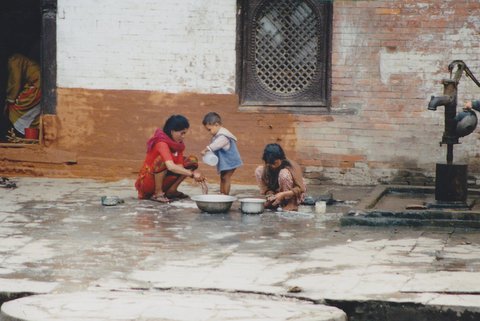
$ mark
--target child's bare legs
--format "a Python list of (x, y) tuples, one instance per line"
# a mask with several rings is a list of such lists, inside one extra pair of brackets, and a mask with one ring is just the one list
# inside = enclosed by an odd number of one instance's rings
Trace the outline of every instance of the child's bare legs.
[(229, 195), (230, 190), (231, 186), (231, 178), (233, 174), (235, 171), (235, 169), (230, 170), (222, 171), (220, 175), (220, 193), (225, 195)]

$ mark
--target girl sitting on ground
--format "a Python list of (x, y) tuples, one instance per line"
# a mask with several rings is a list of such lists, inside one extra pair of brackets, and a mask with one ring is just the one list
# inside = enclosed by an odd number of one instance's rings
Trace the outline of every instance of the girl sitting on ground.
[(261, 194), (266, 196), (265, 208), (277, 209), (279, 206), (288, 211), (294, 211), (298, 210), (298, 206), (303, 202), (305, 195), (306, 189), (300, 166), (294, 161), (286, 158), (285, 154), (282, 148), (279, 144), (267, 144), (264, 150), (262, 157), (265, 164), (256, 168), (255, 175)]

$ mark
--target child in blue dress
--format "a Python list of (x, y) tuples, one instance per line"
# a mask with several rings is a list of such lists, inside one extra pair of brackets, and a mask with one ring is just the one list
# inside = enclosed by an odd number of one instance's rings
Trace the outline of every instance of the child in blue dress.
[(210, 112), (205, 115), (202, 123), (208, 132), (212, 135), (212, 139), (210, 143), (207, 147), (201, 151), (202, 155), (205, 155), (208, 151), (212, 151), (218, 158), (217, 171), (220, 175), (220, 193), (227, 195), (229, 195), (231, 184), (231, 178), (236, 168), (240, 167), (243, 163), (240, 156), (237, 146), (237, 138), (227, 129), (222, 126), (221, 116), (214, 112)]

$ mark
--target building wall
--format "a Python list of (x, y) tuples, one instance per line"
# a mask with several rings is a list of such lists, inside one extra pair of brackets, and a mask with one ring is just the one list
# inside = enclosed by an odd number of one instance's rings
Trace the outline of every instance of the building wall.
[(84, 0), (80, 1), (68, 0), (58, 0), (57, 36), (58, 40), (58, 87), (71, 88), (160, 91), (169, 93), (190, 92), (214, 94), (234, 93), (235, 82), (236, 0), (221, 1), (205, 0), (184, 0), (180, 1), (168, 0), (144, 0), (140, 2), (136, 0)]
[[(288, 155), (298, 160), (304, 167), (310, 183), (332, 182), (348, 184), (375, 184), (381, 182), (420, 184), (432, 182), (436, 163), (445, 161), (446, 147), (439, 146), (443, 130), (443, 106), (435, 112), (426, 110), (430, 96), (443, 94), (442, 78), (450, 78), (447, 67), (452, 60), (463, 59), (475, 74), (480, 68), (480, 2), (463, 0), (334, 1), (332, 61), (332, 104), (330, 113), (287, 113), (269, 110), (240, 111), (235, 91), (236, 37), (236, 0), (213, 1), (209, 0), (161, 1), (112, 0), (94, 1), (58, 0), (58, 138), (53, 147), (78, 153), (78, 164), (61, 168), (56, 174), (99, 177), (134, 176), (144, 157), (145, 142), (155, 128), (161, 126), (168, 115), (176, 113), (187, 115), (192, 125), (187, 144), (189, 152), (198, 154), (210, 138), (200, 124), (203, 114), (209, 111), (217, 111), (223, 116), (225, 125), (239, 137), (239, 147), (246, 164), (234, 177), (237, 182), (253, 183), (253, 170), (260, 161), (263, 146), (270, 142), (279, 142), (286, 147)], [(462, 144), (454, 147), (454, 162), (468, 162), (473, 182), (480, 176), (479, 130), (461, 140)], [(480, 95), (480, 88), (463, 76), (459, 86), (459, 103)], [(210, 181), (218, 179), (213, 168), (206, 168)]]
[[(434, 171), (434, 163), (445, 161), (446, 147), (439, 146), (443, 130), (443, 106), (433, 113), (426, 108), (431, 96), (443, 94), (442, 79), (450, 77), (446, 66), (455, 59), (463, 59), (473, 72), (479, 71), (479, 23), (480, 3), (475, 1), (404, 1), (335, 1), (333, 49), (333, 108), (351, 108), (356, 111), (354, 116), (336, 116), (328, 126), (314, 126), (306, 132), (312, 132), (316, 142), (323, 141), (324, 147), (313, 141), (312, 146), (318, 146), (318, 152), (333, 158), (332, 168), (325, 169), (331, 173), (335, 167), (345, 167), (343, 178), (356, 181), (370, 176), (372, 180), (391, 180), (398, 175), (404, 175), (404, 170), (397, 173), (397, 169), (407, 169), (413, 172), (418, 171), (428, 175)], [(454, 147), (455, 161), (471, 163), (471, 173), (478, 173), (477, 152), (478, 146), (478, 132), (460, 140), (462, 144)], [(480, 89), (464, 76), (460, 82), (458, 95), (459, 103), (463, 106), (464, 100), (479, 95)], [(344, 161), (345, 155), (357, 155), (354, 161)], [(321, 160), (314, 166), (326, 165)]]

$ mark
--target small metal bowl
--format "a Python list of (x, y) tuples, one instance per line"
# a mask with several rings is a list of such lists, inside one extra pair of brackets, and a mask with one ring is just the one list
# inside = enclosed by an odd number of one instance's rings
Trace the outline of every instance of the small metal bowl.
[(259, 214), (263, 213), (264, 209), (264, 207), (265, 199), (255, 198), (244, 198), (239, 200), (240, 204), (241, 204), (240, 209), (242, 213), (247, 214)]
[(233, 196), (225, 195), (214, 195), (206, 194), (204, 195), (200, 195), (192, 196), (191, 199), (196, 202), (197, 207), (203, 212), (212, 213), (227, 213), (230, 209), (233, 203), (237, 198)]

